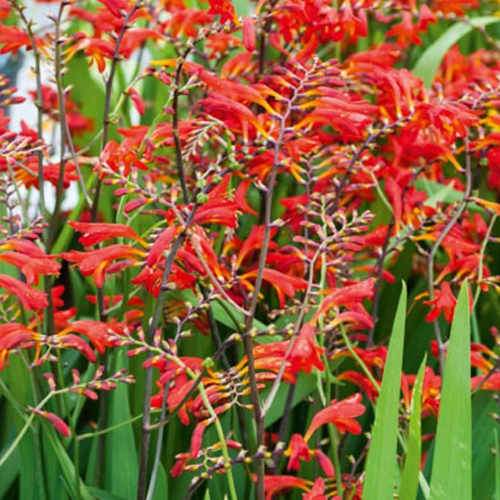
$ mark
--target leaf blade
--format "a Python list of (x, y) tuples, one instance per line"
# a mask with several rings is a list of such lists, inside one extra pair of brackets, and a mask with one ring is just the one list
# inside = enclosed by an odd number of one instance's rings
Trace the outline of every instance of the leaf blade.
[(437, 426), (431, 481), (430, 500), (436, 500), (455, 498), (466, 500), (472, 500), (472, 418), (470, 380), (470, 316), (468, 300), (468, 286), (465, 282), (461, 287), (452, 324), (445, 367), (443, 377), (439, 418)]
[(407, 447), (405, 463), (401, 479), (399, 498), (402, 500), (415, 500), (418, 488), (418, 482), (419, 468), (421, 453), (421, 402), (423, 382), (425, 372), (426, 356), (425, 356), (418, 371), (413, 390), (409, 428), (409, 433), (407, 441)]
[(387, 358), (384, 370), (381, 388), (375, 412), (375, 419), (370, 447), (368, 453), (366, 469), (366, 477), (363, 489), (363, 500), (374, 500), (393, 497), (393, 477), (387, 471), (394, 470), (396, 466), (398, 418), (400, 385), (400, 378), (402, 365), (407, 295), (406, 285), (403, 281), (402, 289), (392, 331)]
[(500, 21), (498, 17), (494, 16), (483, 16), (485, 17), (470, 18), (467, 23), (459, 22), (452, 26), (445, 32), (431, 45), (426, 49), (417, 62), (412, 71), (415, 75), (423, 80), (426, 88), (430, 88), (443, 58), (447, 51), (457, 42), (474, 28), (483, 28), (488, 25)]

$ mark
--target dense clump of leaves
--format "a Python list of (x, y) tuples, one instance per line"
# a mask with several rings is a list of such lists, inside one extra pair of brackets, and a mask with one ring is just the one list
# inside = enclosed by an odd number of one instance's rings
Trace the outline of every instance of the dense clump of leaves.
[[(493, 7), (473, 0), (418, 2), (272, 0), (255, 3), (119, 0), (50, 2), (51, 16), (35, 25), (32, 9), (15, 0), (0, 0), (0, 52), (12, 62), (23, 53), (34, 77), (27, 92), (18, 91), (6, 77), (0, 76), (0, 392), (5, 428), (0, 435), (0, 496), (26, 498), (272, 498), (285, 493), (308, 499), (380, 499), (400, 493), (401, 498), (471, 498), (473, 487), (481, 499), (493, 495), (497, 436), (494, 393), (500, 389), (497, 318), (499, 279), (494, 247), (500, 185), (500, 64)], [(31, 113), (17, 121), (15, 111), (20, 103)], [(480, 428), (483, 440), (471, 439)]]

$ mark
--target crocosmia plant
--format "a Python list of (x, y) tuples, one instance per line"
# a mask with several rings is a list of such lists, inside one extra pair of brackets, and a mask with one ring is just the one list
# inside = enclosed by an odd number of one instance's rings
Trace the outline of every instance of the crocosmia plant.
[(0, 0), (0, 455), (0, 498), (28, 500), (298, 499), (309, 500), (500, 500), (500, 435), (497, 392), (500, 388), (500, 261), (498, 253), (500, 204), (500, 4), (491, 0)]

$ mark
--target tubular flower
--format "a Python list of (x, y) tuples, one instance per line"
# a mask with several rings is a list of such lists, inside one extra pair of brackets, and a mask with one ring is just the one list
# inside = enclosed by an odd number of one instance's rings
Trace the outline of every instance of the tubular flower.
[(44, 418), (49, 421), (56, 431), (64, 437), (68, 437), (71, 435), (71, 431), (68, 425), (58, 416), (54, 413), (34, 408), (32, 408), (31, 411), (36, 414)]
[(18, 299), (25, 308), (31, 310), (40, 310), (46, 308), (48, 304), (47, 298), (45, 293), (30, 287), (24, 283), (16, 279), (6, 275), (0, 274), (0, 288), (4, 288), (6, 290), (13, 296), (18, 298)]
[(106, 273), (113, 269), (111, 266), (117, 264), (113, 261), (120, 260), (121, 268), (130, 266), (139, 260), (140, 257), (144, 257), (145, 253), (128, 245), (122, 244), (114, 244), (104, 248), (85, 252), (73, 251), (61, 253), (61, 255), (65, 260), (77, 264), (83, 275), (88, 276), (92, 275), (97, 287), (102, 289)]
[(117, 332), (121, 330), (121, 326), (114, 324), (108, 324), (100, 321), (88, 320), (78, 320), (72, 322), (63, 330), (56, 335), (60, 337), (65, 337), (70, 333), (77, 333), (81, 335), (85, 335), (100, 354), (104, 354), (106, 348), (118, 345), (117, 338)]
[(220, 19), (222, 23), (229, 21), (237, 21), (236, 12), (231, 0), (209, 0), (210, 9), (209, 12), (215, 15), (220, 15)]
[(336, 426), (340, 432), (348, 432), (352, 434), (360, 434), (362, 430), (360, 424), (354, 419), (365, 412), (365, 408), (361, 401), (361, 396), (359, 393), (340, 401), (333, 400), (330, 405), (319, 412), (314, 416), (309, 427), (304, 436), (306, 443), (318, 428), (325, 424), (330, 423)]
[(317, 316), (324, 314), (329, 311), (332, 307), (337, 307), (341, 305), (346, 306), (359, 303), (366, 299), (370, 299), (373, 295), (374, 291), (374, 279), (369, 279), (364, 281), (333, 290), (332, 292), (328, 294), (322, 302), (319, 310)]
[(287, 475), (269, 475), (264, 478), (266, 496), (266, 500), (272, 500), (274, 495), (288, 489), (297, 488), (307, 492), (308, 488), (308, 481), (304, 479), (293, 476)]
[(3, 369), (8, 358), (10, 351), (15, 349), (32, 347), (34, 345), (37, 334), (20, 323), (6, 323), (0, 325), (0, 370)]
[[(272, 285), (278, 296), (280, 307), (283, 307), (285, 303), (285, 296), (290, 298), (294, 296), (297, 291), (306, 290), (307, 284), (304, 279), (288, 275), (270, 268), (264, 268), (263, 273), (263, 279)], [(253, 286), (249, 283), (248, 278), (257, 278), (257, 270), (246, 272), (240, 278), (241, 282), (246, 285), (249, 289), (253, 289)]]
[(0, 54), (3, 54), (11, 52), (15, 54), (20, 48), (25, 47), (31, 47), (31, 41), (27, 33), (13, 26), (2, 25), (0, 32), (0, 46), (2, 46), (0, 49)]
[(290, 372), (294, 374), (302, 371), (308, 373), (310, 373), (314, 367), (320, 371), (324, 371), (324, 365), (321, 356), (324, 351), (324, 349), (317, 344), (315, 337), (314, 329), (311, 324), (305, 324), (299, 334), (295, 341), (292, 338), (293, 346), (288, 359), (290, 363)]
[(43, 257), (32, 257), (18, 252), (8, 251), (6, 252), (0, 253), (0, 260), (8, 263), (18, 268), (24, 274), (28, 285), (37, 284), (40, 276), (51, 275), (56, 276), (59, 274), (60, 264), (53, 259), (53, 257), (43, 254)]
[(82, 245), (87, 246), (95, 245), (109, 239), (122, 237), (132, 239), (141, 243), (142, 245), (146, 243), (139, 237), (132, 227), (121, 224), (93, 223), (70, 221), (70, 225), (78, 232), (83, 233), (78, 240)]
[(432, 306), (430, 311), (426, 316), (426, 321), (431, 322), (435, 321), (442, 312), (445, 318), (448, 323), (451, 323), (453, 316), (456, 303), (456, 299), (448, 282), (442, 282), (440, 289), (435, 290), (434, 299), (423, 302), (427, 305)]

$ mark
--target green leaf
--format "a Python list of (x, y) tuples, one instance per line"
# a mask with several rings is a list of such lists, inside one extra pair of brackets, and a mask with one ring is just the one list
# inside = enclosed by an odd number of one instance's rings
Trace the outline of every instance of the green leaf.
[(496, 478), (495, 485), (495, 496), (496, 500), (500, 500), (500, 442), (497, 429), (494, 430), (495, 452), (495, 469), (496, 475), (495, 473)]
[[(19, 458), (19, 488), (18, 499), (23, 500), (46, 500), (45, 478), (42, 463), (42, 455), (39, 429), (39, 425), (35, 421), (33, 431), (27, 432), (20, 442), (16, 451)], [(20, 354), (11, 358), (9, 366), (2, 373), (2, 377), (9, 389), (19, 404), (20, 408), (35, 405), (35, 400), (33, 396), (34, 380), (26, 368), (23, 359), (24, 354)], [(26, 422), (14, 411), (13, 419), (9, 421), (12, 433), (9, 437), (12, 438), (20, 432)], [(0, 476), (2, 480), (7, 471), (3, 471), (6, 464), (0, 470)]]
[[(130, 494), (137, 490), (138, 470), (138, 459), (132, 424), (112, 430), (106, 437), (106, 490), (121, 498), (129, 498)], [(109, 418), (106, 425), (112, 426), (131, 418), (128, 389), (127, 385), (119, 384), (109, 395)], [(121, 369), (128, 369), (128, 359), (124, 349), (114, 353), (116, 357), (112, 372), (114, 373)]]
[(406, 457), (400, 484), (399, 496), (400, 500), (415, 500), (417, 494), (419, 470), (420, 470), (421, 446), (421, 405), (422, 389), (426, 363), (426, 357), (425, 355), (418, 372), (413, 389), (409, 427), (409, 431), (406, 448)]
[(494, 433), (500, 429), (500, 425), (495, 420), (493, 416), (498, 410), (498, 405), (490, 391), (481, 391), (473, 394), (472, 401), (472, 486), (474, 494), (474, 498), (482, 498), (489, 499), (494, 498), (495, 486), (495, 477), (500, 478), (500, 476), (495, 474), (495, 457), (492, 452), (495, 448)]
[(95, 499), (100, 500), (123, 500), (123, 498), (112, 494), (104, 490), (100, 489), (96, 487), (89, 487), (88, 489)]
[[(287, 395), (290, 387), (288, 384), (282, 383), (271, 406), (265, 416), (265, 426), (268, 427), (282, 417), (284, 412)], [(316, 379), (314, 375), (310, 374), (299, 374), (296, 384), (296, 388), (291, 408), (295, 407), (300, 402), (303, 400), (316, 389)], [(267, 395), (267, 391), (264, 391), (264, 395), (263, 400), (265, 400)]]
[[(65, 480), (70, 490), (72, 498), (78, 498), (75, 486), (75, 468), (73, 463), (56, 433), (53, 428), (49, 428), (47, 424), (44, 426), (44, 430), (50, 444), (53, 452), (56, 457)], [(93, 498), (86, 486), (79, 477), (80, 498), (83, 500), (92, 500)]]
[(405, 330), (405, 323), (407, 296), (406, 284), (402, 281), (402, 289), (392, 331), (382, 382), (380, 393), (375, 410), (375, 419), (370, 446), (368, 453), (366, 468), (366, 477), (363, 489), (363, 500), (375, 500), (392, 498), (394, 490), (394, 478), (390, 471), (396, 469), (398, 417), (401, 373)]
[(491, 16), (470, 18), (467, 23), (459, 22), (453, 25), (436, 40), (433, 44), (428, 47), (417, 62), (412, 71), (418, 77), (422, 79), (427, 89), (431, 86), (435, 76), (443, 58), (447, 51), (465, 35), (475, 28), (483, 28), (488, 25), (500, 21), (499, 17)]
[(470, 350), (470, 319), (468, 295), (468, 286), (465, 282), (461, 288), (455, 310), (447, 352), (447, 357), (443, 377), (439, 418), (438, 420), (432, 469), (430, 499), (435, 500), (455, 499), (472, 500), (472, 462), (471, 413)]

